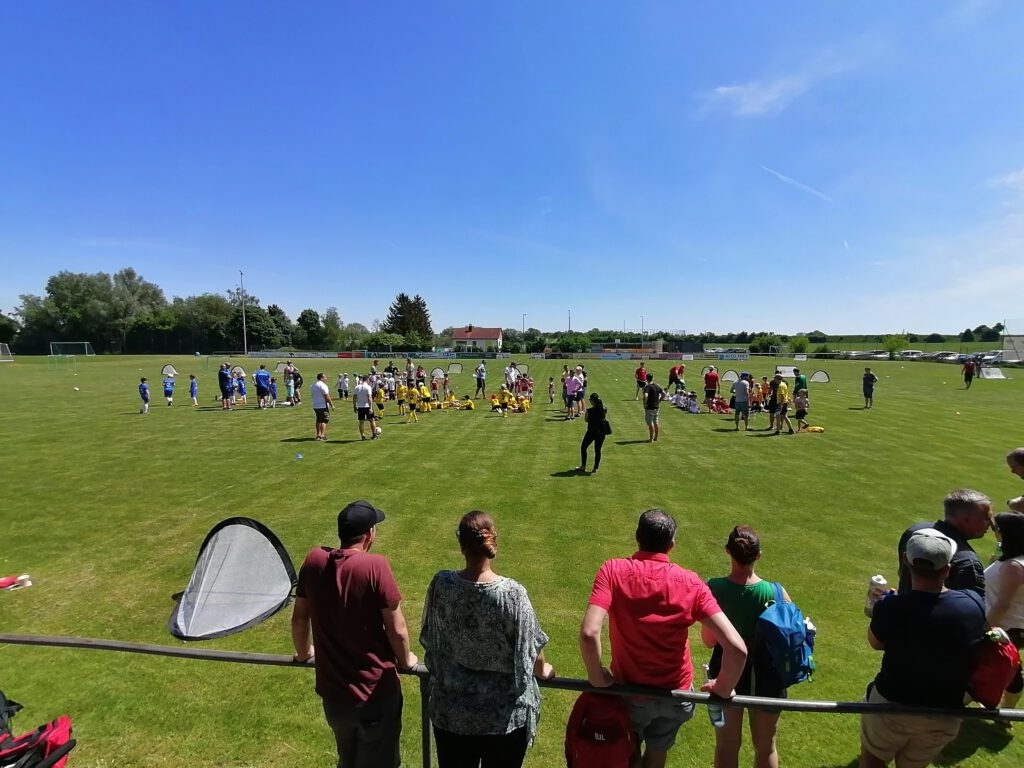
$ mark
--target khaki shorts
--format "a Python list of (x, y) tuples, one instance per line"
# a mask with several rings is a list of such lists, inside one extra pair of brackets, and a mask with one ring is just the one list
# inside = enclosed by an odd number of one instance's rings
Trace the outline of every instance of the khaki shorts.
[[(947, 744), (955, 738), (960, 729), (961, 719), (912, 715), (863, 715), (861, 719), (861, 742), (864, 749), (883, 761), (890, 762), (899, 756), (897, 761), (902, 768), (922, 768), (933, 762)], [(867, 699), (868, 703), (889, 703), (873, 686)]]
[(659, 424), (659, 415), (660, 409), (645, 409), (645, 421), (648, 426), (654, 426)]

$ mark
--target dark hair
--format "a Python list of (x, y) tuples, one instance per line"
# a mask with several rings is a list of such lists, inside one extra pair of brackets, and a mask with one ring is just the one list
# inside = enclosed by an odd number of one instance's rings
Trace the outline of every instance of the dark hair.
[(590, 402), (592, 403), (594, 407), (599, 409), (603, 412), (606, 410), (601, 399), (598, 393), (594, 392), (589, 397)]
[(1001, 545), (1002, 553), (999, 560), (1004, 561), (1013, 559), (1024, 555), (1024, 514), (1014, 511), (1000, 512), (995, 517), (995, 524), (1001, 536)]
[(673, 545), (676, 531), (676, 522), (672, 516), (660, 509), (654, 508), (646, 511), (640, 516), (636, 532), (636, 540), (641, 550), (646, 552), (661, 553), (667, 553)]
[(652, 373), (647, 373), (646, 376), (646, 381), (649, 382), (653, 382), (654, 377)]
[(475, 510), (463, 516), (460, 521), (457, 534), (462, 552), (468, 557), (485, 557), (493, 560), (497, 552), (497, 534), (492, 516), (484, 512)]
[(735, 527), (730, 533), (725, 547), (730, 556), (742, 565), (750, 565), (756, 561), (760, 552), (760, 542), (758, 534), (752, 527), (741, 525)]

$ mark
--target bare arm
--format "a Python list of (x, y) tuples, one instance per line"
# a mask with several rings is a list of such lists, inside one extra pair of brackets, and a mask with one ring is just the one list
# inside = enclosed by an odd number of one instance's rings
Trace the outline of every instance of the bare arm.
[(884, 651), (885, 647), (885, 643), (878, 639), (869, 627), (867, 631), (867, 637), (870, 647), (879, 651)]
[(731, 698), (734, 694), (734, 689), (744, 669), (747, 656), (747, 648), (742, 638), (722, 611), (702, 621), (702, 635), (705, 627), (709, 627), (716, 644), (721, 645), (723, 652), (721, 669), (716, 680), (708, 682), (700, 689), (724, 698)]
[(614, 684), (615, 680), (610, 671), (602, 665), (601, 631), (604, 621), (608, 614), (604, 609), (594, 605), (589, 605), (581, 625), (579, 640), (581, 656), (586, 668), (589, 682), (596, 687), (607, 687)]
[(396, 657), (397, 665), (402, 669), (408, 669), (419, 663), (416, 655), (412, 653), (406, 620), (399, 603), (392, 608), (382, 608), (382, 614), (384, 626), (391, 648)]
[(536, 677), (543, 680), (547, 680), (553, 678), (555, 675), (554, 669), (552, 665), (546, 661), (543, 651), (541, 651), (538, 656), (535, 662), (533, 675)]
[(294, 660), (300, 662), (307, 661), (314, 657), (314, 649), (310, 639), (310, 616), (309, 605), (306, 598), (297, 597), (294, 603), (291, 621), (291, 631), (293, 644), (295, 651)]
[(999, 574), (999, 597), (987, 612), (987, 618), (990, 626), (999, 626), (1004, 617), (1018, 590), (1024, 582), (1024, 568), (1018, 562), (1008, 561), (1002, 568)]

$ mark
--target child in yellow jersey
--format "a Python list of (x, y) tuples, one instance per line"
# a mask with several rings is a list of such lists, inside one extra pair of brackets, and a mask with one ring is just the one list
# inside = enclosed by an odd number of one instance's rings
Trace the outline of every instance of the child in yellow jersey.
[(492, 394), (490, 400), (491, 398), (491, 406), (492, 412), (496, 412), (501, 413), (502, 409), (498, 394)]
[(473, 401), (469, 396), (465, 396), (462, 402), (462, 410), (475, 410), (475, 405)]
[(431, 393), (425, 383), (421, 383), (419, 386), (419, 393), (420, 407), (421, 411), (426, 412), (431, 409)]
[(498, 399), (499, 404), (503, 417), (507, 417), (507, 413), (510, 403), (515, 401), (506, 386), (502, 385), (499, 392)]
[(407, 414), (407, 423), (418, 421), (417, 410), (417, 406), (419, 398), (419, 393), (415, 387), (408, 387), (407, 398), (408, 409)]
[(399, 415), (406, 415), (406, 409), (405, 405), (408, 389), (405, 383), (400, 383), (396, 389), (396, 398), (399, 411)]
[(374, 401), (378, 414), (378, 418), (382, 417), (384, 412), (384, 404), (386, 397), (386, 390), (382, 387), (378, 387), (374, 396)]
[(445, 399), (445, 407), (450, 407), (458, 405), (458, 401), (454, 393), (449, 390)]

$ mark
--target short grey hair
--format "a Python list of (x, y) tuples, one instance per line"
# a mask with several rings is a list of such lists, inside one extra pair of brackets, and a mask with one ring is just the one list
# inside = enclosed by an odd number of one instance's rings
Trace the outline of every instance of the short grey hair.
[(982, 493), (971, 489), (956, 489), (947, 494), (943, 501), (944, 516), (947, 520), (965, 512), (971, 512), (983, 506), (991, 506), (991, 499)]
[(1014, 449), (1007, 454), (1006, 459), (1007, 463), (1017, 466), (1024, 466), (1024, 447), (1021, 447)]

